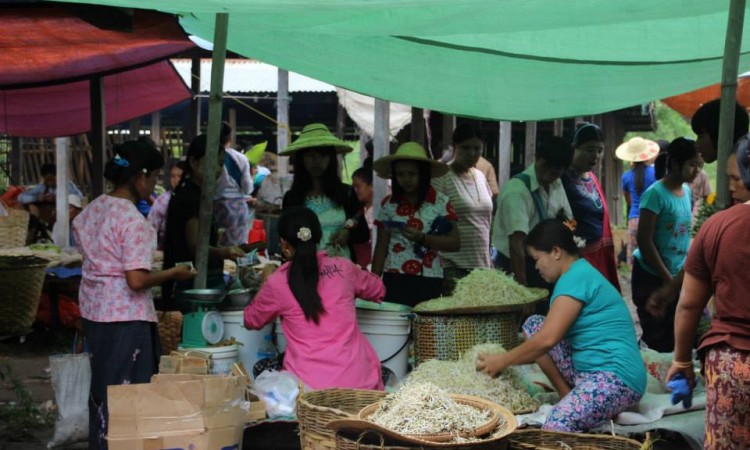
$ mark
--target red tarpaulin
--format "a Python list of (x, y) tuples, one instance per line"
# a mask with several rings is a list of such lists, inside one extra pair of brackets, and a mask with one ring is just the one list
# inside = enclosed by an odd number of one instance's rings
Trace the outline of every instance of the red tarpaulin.
[[(720, 83), (680, 95), (667, 98), (662, 100), (667, 105), (687, 118), (691, 118), (697, 109), (702, 105), (721, 96), (721, 90)], [(746, 108), (750, 108), (750, 78), (739, 78), (736, 95), (737, 101)]]
[[(91, 128), (88, 80), (59, 85), (25, 89), (0, 91), (0, 132), (13, 136), (38, 137), (64, 136), (88, 132)], [(104, 86), (106, 114), (106, 125), (113, 125), (165, 108), (190, 97), (191, 93), (168, 61), (163, 61), (159, 63), (104, 77)]]
[(0, 21), (4, 28), (0, 36), (0, 132), (23, 137), (50, 137), (76, 134), (90, 131), (89, 78), (96, 75), (104, 76), (107, 125), (119, 123), (164, 108), (189, 97), (190, 93), (171, 65), (164, 59), (195, 47), (172, 16), (150, 11), (132, 10), (132, 31), (118, 31), (101, 29), (79, 18), (63, 5), (32, 5), (23, 7), (0, 7)]

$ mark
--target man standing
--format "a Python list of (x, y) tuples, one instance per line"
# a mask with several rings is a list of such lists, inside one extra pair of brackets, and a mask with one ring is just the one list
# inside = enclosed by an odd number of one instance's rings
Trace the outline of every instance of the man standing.
[(507, 182), (500, 193), (492, 233), (492, 242), (498, 251), (498, 266), (506, 272), (514, 276), (519, 283), (532, 287), (548, 287), (535, 270), (534, 263), (526, 254), (524, 243), (525, 237), (534, 226), (543, 220), (557, 217), (567, 220), (573, 217), (560, 177), (564, 170), (570, 165), (573, 155), (573, 149), (570, 143), (558, 137), (552, 137), (541, 145), (536, 152), (534, 163)]

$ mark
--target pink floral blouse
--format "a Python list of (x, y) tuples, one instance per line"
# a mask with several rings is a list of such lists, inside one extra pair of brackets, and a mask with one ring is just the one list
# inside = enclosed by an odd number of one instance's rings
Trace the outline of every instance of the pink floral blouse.
[(124, 272), (138, 269), (151, 270), (153, 252), (156, 248), (156, 232), (131, 201), (106, 195), (101, 195), (89, 204), (73, 221), (73, 231), (76, 242), (83, 256), (82, 277), (79, 293), (80, 310), (83, 318), (96, 322), (141, 321), (157, 322), (153, 300), (149, 290), (135, 291), (128, 287)]

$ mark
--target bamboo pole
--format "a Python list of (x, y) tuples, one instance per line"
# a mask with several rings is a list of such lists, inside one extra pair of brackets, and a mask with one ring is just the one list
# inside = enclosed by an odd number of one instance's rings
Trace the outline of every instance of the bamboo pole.
[(203, 181), (199, 217), (198, 237), (196, 252), (196, 264), (197, 276), (194, 283), (196, 289), (206, 288), (207, 276), (209, 242), (212, 218), (213, 202), (216, 183), (216, 173), (218, 165), (218, 149), (220, 145), (220, 134), (222, 115), (224, 65), (226, 54), (227, 34), (229, 17), (227, 13), (217, 13), (215, 21), (215, 28), (212, 59), (211, 88), (208, 107), (207, 147), (203, 161)]
[(727, 160), (734, 146), (734, 122), (739, 56), (741, 48), (746, 0), (731, 0), (729, 8), (722, 72), (719, 133), (717, 147), (718, 156), (717, 173), (717, 205), (721, 208), (727, 207), (729, 203), (728, 178), (726, 172)]

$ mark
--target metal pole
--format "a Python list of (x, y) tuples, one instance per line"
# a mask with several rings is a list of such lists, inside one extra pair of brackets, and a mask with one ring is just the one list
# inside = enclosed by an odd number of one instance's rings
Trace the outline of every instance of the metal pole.
[(735, 109), (739, 55), (742, 41), (743, 25), (746, 0), (731, 0), (729, 8), (722, 72), (719, 134), (717, 146), (718, 157), (717, 172), (717, 197), (716, 201), (719, 208), (725, 208), (729, 203), (728, 178), (726, 172), (727, 160), (734, 146), (734, 113)]
[(197, 276), (193, 287), (199, 289), (205, 288), (207, 279), (208, 254), (214, 195), (216, 183), (215, 175), (218, 165), (218, 151), (220, 144), (220, 133), (222, 113), (224, 66), (226, 54), (227, 34), (229, 17), (227, 13), (216, 13), (214, 40), (212, 59), (211, 90), (209, 98), (207, 144), (203, 165), (203, 182), (199, 216), (199, 223), (196, 253), (196, 262)]
[[(289, 71), (282, 69), (278, 69), (277, 81), (278, 85), (277, 102), (277, 153), (282, 151), (290, 144), (289, 125), (289, 106), (290, 102), (289, 91)], [(288, 162), (289, 158), (284, 156), (279, 156), (277, 166), (278, 174), (283, 180), (283, 176), (288, 174)]]

